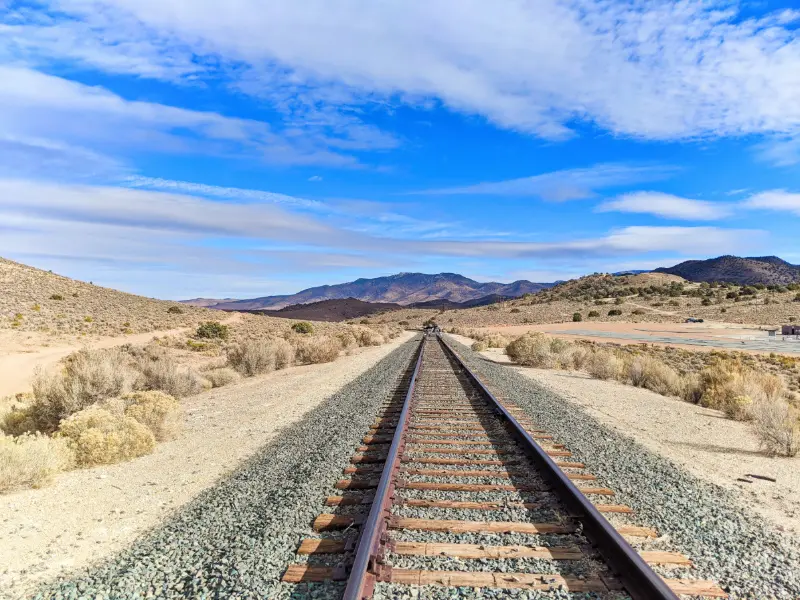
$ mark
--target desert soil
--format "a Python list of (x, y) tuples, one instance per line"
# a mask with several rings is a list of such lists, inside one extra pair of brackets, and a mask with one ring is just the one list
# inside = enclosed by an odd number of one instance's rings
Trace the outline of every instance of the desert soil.
[(747, 325), (719, 322), (708, 322), (700, 324), (670, 323), (607, 322), (584, 321), (565, 323), (495, 326), (480, 328), (484, 330), (501, 333), (508, 337), (516, 337), (532, 331), (544, 332), (550, 335), (572, 339), (576, 337), (603, 342), (611, 342), (621, 344), (634, 344), (647, 343), (663, 346), (678, 347), (693, 350), (731, 350), (762, 354), (771, 352), (789, 354), (800, 354), (800, 342), (788, 336), (784, 340), (781, 335), (770, 339), (765, 329), (755, 325)]
[(0, 598), (22, 597), (42, 582), (100, 561), (125, 547), (143, 532), (157, 525), (169, 514), (211, 486), (276, 436), (279, 430), (296, 421), (341, 387), (358, 376), (414, 335), (407, 332), (384, 346), (363, 348), (332, 363), (294, 367), (247, 380), (192, 397), (183, 402), (186, 414), (185, 430), (177, 440), (158, 445), (153, 454), (128, 463), (64, 473), (49, 487), (38, 490), (25, 490), (0, 497), (0, 540)]
[[(155, 337), (177, 335), (187, 332), (187, 327), (168, 330), (121, 336), (55, 336), (43, 333), (8, 330), (0, 330), (0, 398), (14, 394), (29, 391), (37, 366), (48, 370), (69, 354), (84, 347), (97, 348), (110, 348), (124, 344), (145, 345)], [(241, 320), (242, 314), (238, 313), (221, 320), (224, 324), (231, 324)]]
[[(744, 504), (762, 515), (782, 530), (800, 534), (800, 457), (790, 458), (769, 457), (760, 451), (758, 441), (747, 424), (727, 419), (723, 413), (616, 382), (593, 379), (583, 373), (510, 366), (568, 401), (581, 406), (592, 417), (684, 468), (703, 480), (737, 491)], [(500, 348), (480, 353), (494, 362), (509, 363), (509, 359)], [(754, 474), (775, 478), (776, 483), (748, 476)], [(462, 343), (471, 341), (460, 336)]]

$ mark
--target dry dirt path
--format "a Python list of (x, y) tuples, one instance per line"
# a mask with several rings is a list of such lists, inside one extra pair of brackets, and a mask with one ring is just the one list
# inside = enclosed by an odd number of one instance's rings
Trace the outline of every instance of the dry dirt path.
[(60, 474), (52, 486), (39, 490), (27, 490), (0, 496), (0, 599), (20, 597), (42, 582), (109, 557), (216, 482), (276, 436), (281, 429), (297, 421), (326, 398), (363, 373), (415, 334), (408, 332), (384, 346), (363, 348), (332, 363), (289, 368), (213, 390), (185, 400), (186, 424), (184, 433), (176, 440), (158, 445), (154, 454), (127, 463)]
[[(0, 331), (0, 398), (14, 394), (29, 391), (37, 367), (49, 368), (55, 365), (62, 359), (82, 347), (101, 348), (109, 348), (126, 344), (144, 345), (150, 342), (153, 338), (185, 333), (190, 328), (179, 328), (131, 335), (108, 337), (94, 337), (69, 341), (53, 341), (45, 335), (12, 331)], [(220, 321), (227, 324), (235, 322), (242, 318), (238, 313)]]

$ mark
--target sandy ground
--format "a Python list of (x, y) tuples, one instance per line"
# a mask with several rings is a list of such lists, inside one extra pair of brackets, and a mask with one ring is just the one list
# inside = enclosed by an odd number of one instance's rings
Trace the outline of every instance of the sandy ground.
[[(179, 334), (185, 332), (187, 328), (176, 329), (113, 337), (103, 336), (80, 337), (74, 336), (62, 336), (56, 337), (46, 334), (31, 332), (22, 332), (10, 330), (0, 330), (0, 398), (14, 394), (29, 391), (36, 367), (49, 368), (71, 353), (83, 347), (100, 348), (108, 348), (125, 344), (143, 345), (149, 343), (153, 338)], [(237, 313), (221, 321), (228, 324), (240, 319), (241, 315)]]
[[(727, 419), (722, 412), (662, 396), (650, 391), (614, 382), (596, 380), (581, 372), (547, 370), (510, 366), (568, 400), (581, 406), (598, 421), (635, 440), (652, 451), (682, 466), (699, 478), (738, 492), (744, 504), (773, 522), (779, 529), (800, 535), (800, 458), (770, 458), (760, 451), (758, 442), (747, 424)], [(499, 349), (491, 349), (481, 354), (496, 362), (508, 363), (510, 359)], [(772, 477), (778, 481), (772, 482), (747, 476), (752, 474)]]
[(185, 504), (268, 442), (284, 427), (298, 420), (307, 412), (344, 385), (364, 372), (414, 334), (409, 332), (386, 345), (361, 349), (332, 363), (289, 368), (208, 392), (185, 400), (186, 429), (177, 440), (159, 445), (154, 454), (123, 464), (70, 472), (60, 475), (52, 486), (39, 490), (27, 490), (0, 497), (0, 598), (14, 598), (29, 592), (36, 584), (66, 572), (87, 566), (120, 550), (175, 509)]
[(625, 344), (651, 343), (657, 345), (679, 347), (694, 350), (710, 350), (715, 349), (743, 351), (762, 354), (771, 352), (791, 354), (800, 354), (800, 341), (787, 336), (785, 340), (780, 336), (769, 338), (766, 329), (751, 325), (742, 325), (720, 322), (710, 322), (691, 324), (659, 323), (603, 322), (583, 321), (570, 323), (497, 326), (487, 327), (483, 329), (502, 333), (510, 337), (518, 336), (530, 331), (540, 331), (557, 337), (590, 339), (598, 341)]

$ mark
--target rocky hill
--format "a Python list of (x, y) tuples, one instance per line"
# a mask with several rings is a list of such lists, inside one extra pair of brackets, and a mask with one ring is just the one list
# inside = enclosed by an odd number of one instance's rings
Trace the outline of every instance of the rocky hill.
[(800, 266), (791, 264), (776, 256), (756, 257), (739, 257), (726, 255), (711, 259), (686, 261), (672, 267), (655, 269), (658, 272), (678, 275), (690, 281), (699, 282), (729, 282), (745, 285), (758, 283), (767, 284), (786, 284), (800, 281)]
[[(203, 305), (225, 310), (244, 310), (277, 309), (298, 304), (305, 304), (326, 300), (352, 298), (367, 302), (395, 303), (405, 305), (434, 300), (449, 300), (456, 303), (461, 303), (493, 295), (509, 297), (517, 297), (529, 293), (534, 293), (552, 286), (547, 283), (537, 283), (521, 280), (506, 284), (494, 282), (481, 283), (461, 275), (450, 273), (433, 274), (413, 273), (401, 273), (395, 275), (370, 279), (359, 279), (349, 283), (313, 287), (292, 295), (270, 296), (246, 300), (230, 301), (222, 301), (212, 305), (207, 303)], [(190, 305), (194, 301), (185, 301)]]
[(374, 303), (366, 302), (352, 298), (327, 300), (310, 303), (293, 305), (276, 310), (263, 310), (251, 311), (263, 315), (283, 318), (333, 322), (342, 321), (364, 317), (378, 313), (402, 309), (401, 305), (394, 303)]

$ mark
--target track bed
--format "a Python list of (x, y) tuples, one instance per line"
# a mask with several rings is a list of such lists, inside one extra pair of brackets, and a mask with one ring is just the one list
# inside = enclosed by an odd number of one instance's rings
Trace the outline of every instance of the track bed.
[[(495, 597), (525, 597), (525, 589), (534, 597), (564, 597), (564, 592), (577, 595), (589, 593), (611, 598), (727, 597), (724, 591), (711, 581), (686, 577), (692, 560), (678, 553), (644, 550), (646, 539), (658, 536), (658, 531), (632, 523), (633, 510), (614, 501), (614, 491), (600, 484), (583, 463), (573, 460), (570, 451), (528, 419), (520, 407), (497, 399), (440, 338), (427, 335), (422, 342), (415, 369), (404, 378), (395, 396), (388, 400), (353, 455), (324, 512), (313, 523), (319, 537), (304, 539), (297, 550), (303, 558), (286, 570), (282, 581), (290, 583), (345, 581), (344, 598), (350, 600), (371, 597), (431, 597), (437, 588), (486, 588)], [(669, 575), (678, 568), (681, 577)]]

